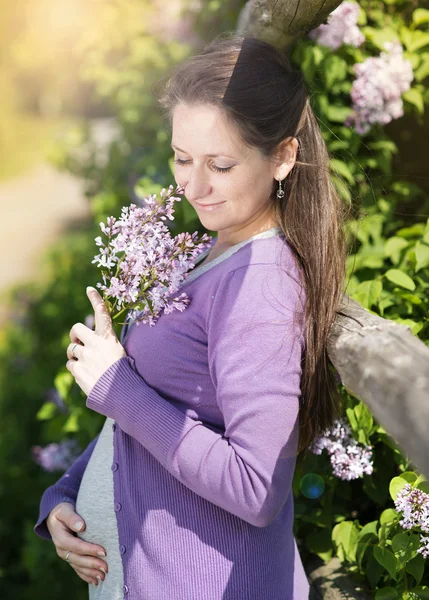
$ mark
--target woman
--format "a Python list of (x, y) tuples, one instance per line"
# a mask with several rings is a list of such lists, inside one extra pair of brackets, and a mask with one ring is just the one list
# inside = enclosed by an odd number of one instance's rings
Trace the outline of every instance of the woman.
[(87, 407), (106, 416), (104, 429), (66, 473), (43, 497), (36, 533), (54, 542), (58, 552), (90, 586), (90, 598), (152, 600), (306, 600), (310, 591), (293, 535), (293, 499), (291, 485), (298, 452), (306, 450), (314, 438), (330, 425), (337, 413), (338, 403), (325, 345), (342, 293), (346, 253), (342, 230), (343, 208), (330, 182), (328, 155), (300, 74), (292, 71), (286, 59), (270, 45), (252, 38), (229, 35), (217, 38), (204, 52), (176, 67), (159, 100), (171, 122), (176, 178), (205, 228), (218, 234), (182, 287), (192, 301), (185, 311), (163, 314), (154, 327), (133, 324), (117, 341), (102, 299), (95, 290), (87, 290), (97, 318), (95, 332), (79, 323), (72, 327), (67, 366), (87, 396)]

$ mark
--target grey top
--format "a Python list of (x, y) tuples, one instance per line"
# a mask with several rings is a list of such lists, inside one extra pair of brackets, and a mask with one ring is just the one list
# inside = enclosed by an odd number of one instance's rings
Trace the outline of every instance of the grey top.
[[(86, 521), (86, 530), (78, 536), (88, 542), (100, 544), (106, 549), (107, 555), (106, 560), (109, 570), (104, 582), (100, 582), (98, 586), (89, 585), (89, 600), (123, 600), (123, 572), (122, 561), (119, 549), (119, 539), (115, 512), (114, 508), (113, 475), (110, 467), (113, 462), (113, 419), (106, 418), (102, 431), (85, 470), (81, 483), (76, 504), (76, 511)], [(194, 268), (189, 274), (186, 281), (188, 283), (233, 254), (246, 244), (254, 239), (271, 237), (282, 234), (281, 228), (272, 228), (235, 245), (208, 263)], [(199, 255), (195, 263), (197, 265), (207, 256), (211, 247)], [(124, 325), (121, 339), (122, 344), (131, 326)]]

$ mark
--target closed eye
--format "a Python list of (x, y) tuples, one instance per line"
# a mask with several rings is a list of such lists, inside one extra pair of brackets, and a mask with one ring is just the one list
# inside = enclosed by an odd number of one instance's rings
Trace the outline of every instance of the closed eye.
[[(212, 170), (216, 172), (223, 173), (229, 172), (233, 167), (226, 167), (222, 168), (215, 165), (211, 165)], [(174, 162), (175, 163), (183, 166), (191, 162), (190, 160), (175, 159)]]

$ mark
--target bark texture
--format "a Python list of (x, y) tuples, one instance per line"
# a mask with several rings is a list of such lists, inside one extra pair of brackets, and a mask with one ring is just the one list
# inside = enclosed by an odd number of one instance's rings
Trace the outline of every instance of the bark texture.
[(346, 389), (365, 403), (379, 422), (396, 441), (401, 448), (422, 472), (429, 476), (429, 437), (428, 433), (429, 417), (429, 348), (411, 332), (409, 327), (383, 318), (365, 309), (361, 305), (345, 295), (343, 305), (332, 328), (328, 346), (328, 353), (331, 361), (337, 370)]
[(341, 0), (248, 0), (239, 16), (237, 26), (237, 34), (252, 36), (270, 43), (280, 49), (288, 49), (296, 39), (304, 35), (324, 22), (332, 11), (341, 4)]

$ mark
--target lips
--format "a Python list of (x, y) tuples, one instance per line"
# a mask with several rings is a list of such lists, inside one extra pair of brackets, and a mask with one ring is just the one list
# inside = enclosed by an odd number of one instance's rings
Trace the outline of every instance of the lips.
[(196, 205), (203, 208), (206, 208), (218, 206), (224, 203), (224, 202), (208, 204), (204, 204), (197, 202), (196, 201)]

